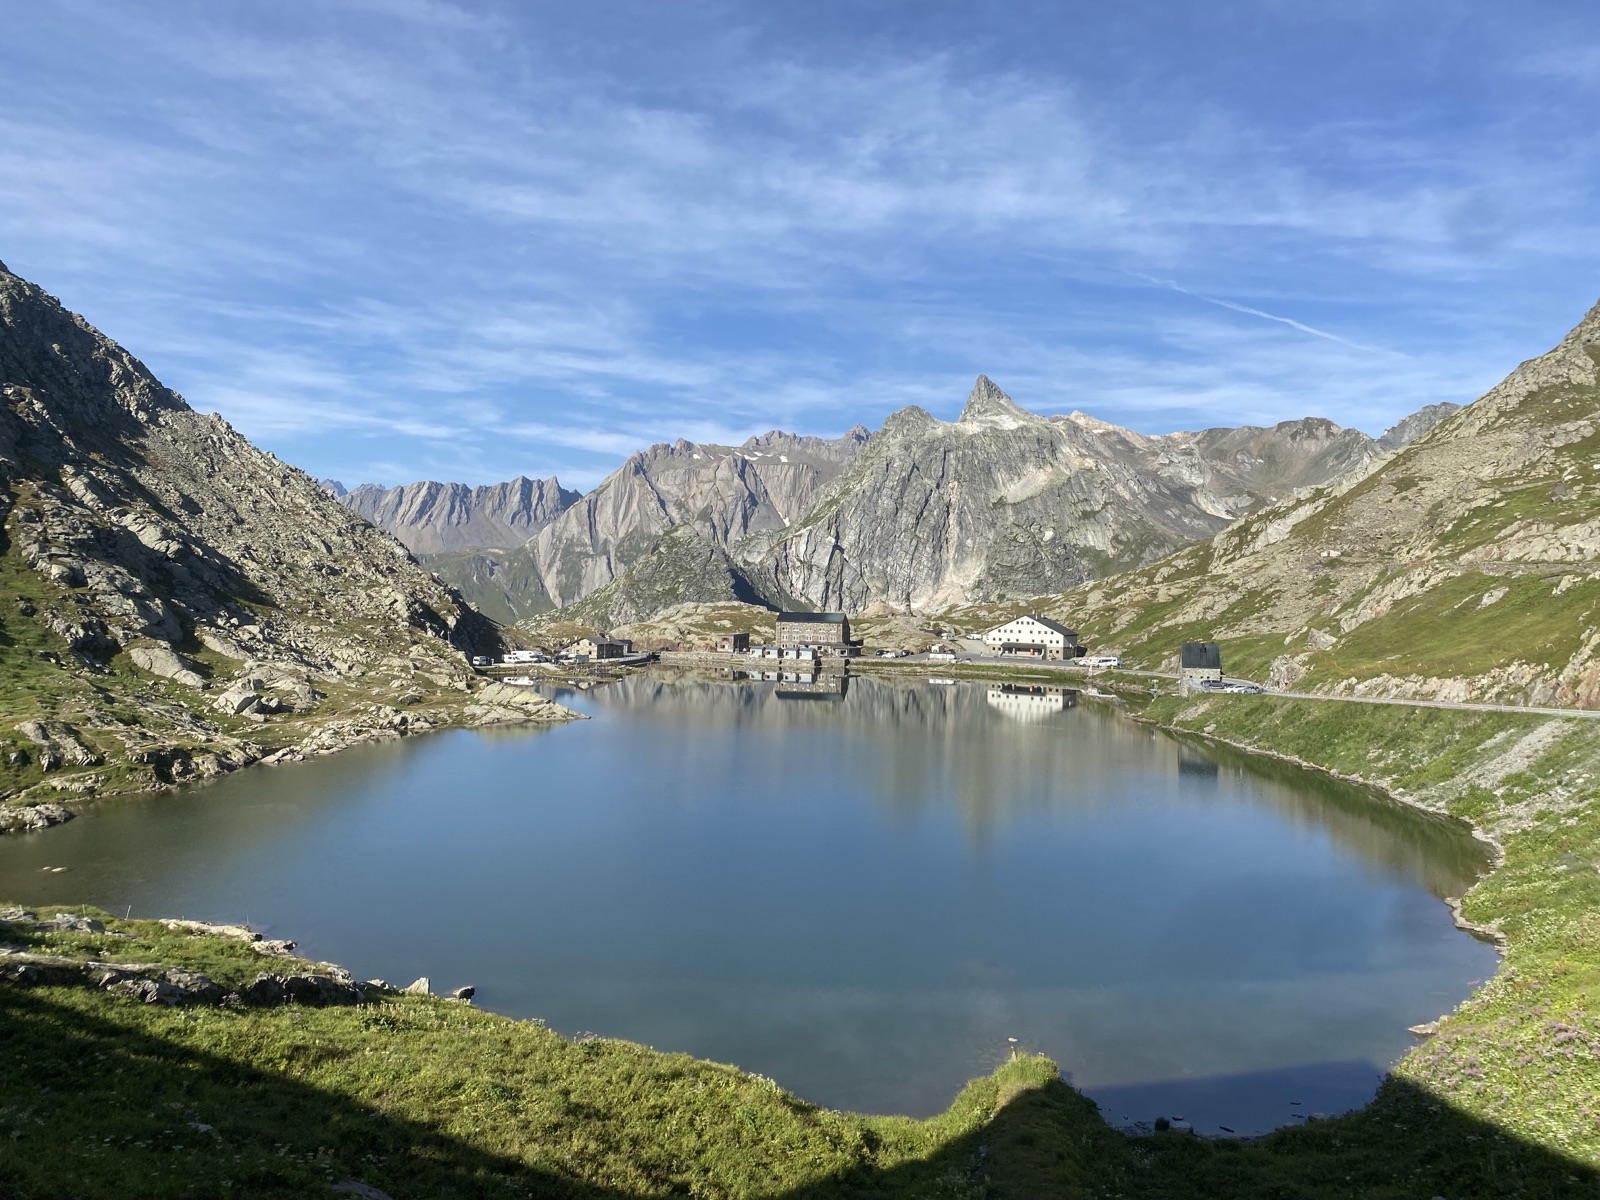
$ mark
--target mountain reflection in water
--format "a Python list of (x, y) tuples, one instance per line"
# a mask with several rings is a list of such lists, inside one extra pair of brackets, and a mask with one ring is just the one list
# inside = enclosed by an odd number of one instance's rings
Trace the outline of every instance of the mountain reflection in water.
[[(1375, 871), (1420, 884), (1440, 899), (1460, 897), (1489, 866), (1489, 851), (1460, 822), (1395, 803), (1375, 791), (1284, 762), (1165, 734), (1100, 712), (1077, 719), (1078, 691), (1045, 685), (992, 684), (928, 687), (921, 680), (797, 673), (815, 684), (815, 694), (847, 702), (813, 713), (794, 713), (784, 702), (800, 690), (793, 681), (768, 689), (749, 686), (761, 672), (739, 673), (724, 679), (691, 680), (637, 676), (583, 693), (557, 688), (550, 694), (604, 711), (637, 714), (683, 726), (847, 731), (876, 744), (871, 764), (883, 801), (909, 813), (956, 800), (972, 832), (983, 833), (1020, 812), (1051, 807), (1081, 811), (1114, 803), (1118, 789), (1105, 786), (1126, 777), (1130, 759), (1137, 759), (1148, 784), (1146, 799), (1165, 795), (1176, 806), (1204, 787), (1226, 790), (1248, 780), (1250, 800), (1271, 806), (1294, 823), (1323, 831)], [(1047, 724), (1051, 736), (1040, 738), (1035, 727)]]
[(97, 805), (59, 829), (0, 839), (0, 897), (25, 903), (88, 902), (120, 912), (253, 922), (365, 977), (476, 984), (480, 1002), (499, 1011), (740, 1064), (823, 1104), (927, 1115), (944, 1107), (964, 1080), (995, 1065), (1013, 1037), (1053, 1057), (1115, 1117), (1149, 1118), (1180, 1103), (1198, 1127), (1264, 1128), (1291, 1119), (1293, 1098), (1327, 1111), (1364, 1100), (1382, 1069), (1409, 1045), (1406, 1026), (1444, 1013), (1496, 964), (1493, 951), (1456, 931), (1438, 897), (1461, 894), (1486, 861), (1466, 829), (1308, 772), (1166, 737), (1066, 689), (796, 674), (769, 681), (645, 674), (560, 696), (595, 719), (546, 730), (457, 731), (353, 750), (311, 763), (241, 772), (202, 789)]

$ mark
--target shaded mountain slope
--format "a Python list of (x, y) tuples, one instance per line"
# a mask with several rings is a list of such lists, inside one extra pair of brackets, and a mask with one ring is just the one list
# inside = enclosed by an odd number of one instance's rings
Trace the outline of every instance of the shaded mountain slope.
[(400, 544), (341, 506), (308, 476), (254, 447), (218, 416), (197, 414), (135, 359), (37, 287), (0, 268), (0, 575), (0, 650), (8, 685), (0, 697), (0, 795), (47, 780), (58, 784), (66, 767), (92, 768), (72, 786), (83, 792), (224, 770), (260, 756), (264, 747), (310, 736), (319, 714), (340, 713), (395, 681), (416, 701), (467, 686), (463, 652), (493, 650), (500, 644), (495, 627), (413, 561)]

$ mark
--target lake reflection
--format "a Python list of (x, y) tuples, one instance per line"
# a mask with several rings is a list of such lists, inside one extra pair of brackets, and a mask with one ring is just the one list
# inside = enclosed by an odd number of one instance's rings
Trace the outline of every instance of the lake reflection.
[(252, 921), (364, 976), (476, 984), (487, 1007), (739, 1064), (826, 1105), (925, 1114), (943, 1108), (964, 1080), (1000, 1061), (1010, 1036), (1053, 1057), (1118, 1120), (1174, 1113), (1243, 1132), (1360, 1102), (1409, 1040), (1404, 1027), (1444, 1013), (1496, 965), (1492, 950), (1456, 931), (1438, 897), (1461, 894), (1485, 862), (1466, 830), (1290, 767), (1260, 763), (1158, 735), (1065, 690), (851, 680), (695, 681), (642, 676), (561, 698), (595, 719), (547, 731), (454, 732), (284, 768), (255, 769), (199, 791), (102, 806), (69, 826), (0, 843), (0, 897), (36, 903), (84, 900), (116, 911)]

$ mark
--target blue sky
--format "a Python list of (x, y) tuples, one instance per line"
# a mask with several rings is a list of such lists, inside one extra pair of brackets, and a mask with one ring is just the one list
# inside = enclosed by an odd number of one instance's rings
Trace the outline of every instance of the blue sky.
[(633, 448), (674, 437), (731, 441), (775, 427), (829, 436), (913, 402), (951, 418), (980, 370), (1036, 412), (1080, 410), (1148, 432), (1319, 415), (1375, 432), (1429, 401), (1470, 399), (1559, 338), (1600, 295), (1600, 34), (1592, 2), (1111, 3), (452, 3), (447, 0), (8, 2), (0, 123), (0, 258), (120, 340), (199, 409), (219, 411), (256, 442), (318, 475), (393, 483), (428, 477), (484, 483), (526, 472), (589, 487)]

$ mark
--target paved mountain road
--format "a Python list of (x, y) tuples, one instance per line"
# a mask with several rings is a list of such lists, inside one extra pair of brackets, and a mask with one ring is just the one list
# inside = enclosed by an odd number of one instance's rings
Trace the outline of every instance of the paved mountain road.
[[(1352, 703), (1513, 713), (1585, 719), (1600, 719), (1600, 709), (1581, 709), (1380, 697), (1368, 697), (1268, 690), (1260, 694), (1274, 697)], [(930, 667), (959, 664), (1025, 666), (1033, 670), (1053, 670), (1078, 677), (1093, 678), (1101, 671), (1070, 662), (1038, 662), (1002, 656), (968, 653), (962, 655), (955, 664), (929, 663)], [(1114, 668), (1117, 675), (1170, 680), (1178, 679), (1177, 673), (1120, 668)], [(924, 662), (926, 656), (916, 655), (898, 662)], [(1215, 692), (1210, 694), (1223, 696), (1237, 693)]]

